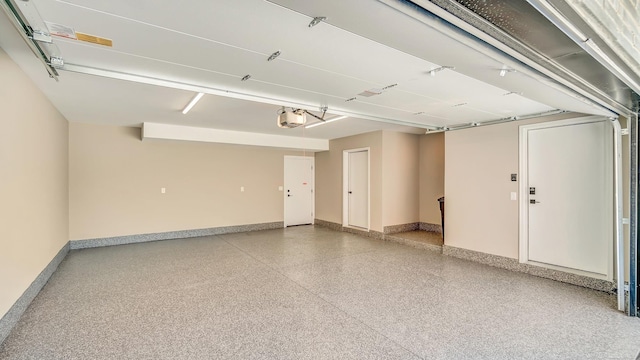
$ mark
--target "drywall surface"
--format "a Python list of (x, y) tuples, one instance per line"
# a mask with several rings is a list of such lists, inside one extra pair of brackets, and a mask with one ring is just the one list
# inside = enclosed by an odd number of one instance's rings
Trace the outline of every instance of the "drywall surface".
[(261, 147), (163, 140), (141, 140), (139, 128), (134, 128), (70, 123), (70, 240), (77, 240), (237, 225), (283, 221), (284, 204), (283, 193), (277, 188), (284, 184), (284, 155), (301, 155), (301, 153)]
[(0, 319), (4, 315), (64, 246), (68, 240), (68, 124), (66, 120), (8, 55), (0, 49), (0, 133), (0, 217), (2, 221), (0, 228)]
[(382, 141), (383, 135), (382, 130), (364, 134), (331, 140), (329, 146), (330, 150), (316, 153), (316, 218), (327, 221), (342, 224), (343, 184), (343, 151), (353, 149), (370, 148), (370, 230), (383, 232), (382, 215)]
[(518, 192), (518, 181), (514, 182), (510, 181), (510, 174), (517, 174), (519, 167), (519, 126), (533, 123), (579, 117), (581, 114), (564, 114), (528, 120), (446, 132), (445, 141), (445, 244), (451, 246), (518, 259), (519, 233), (519, 215), (518, 202), (510, 199), (511, 192)]
[(419, 222), (419, 151), (420, 135), (389, 131), (383, 131), (383, 142), (382, 201), (382, 227)]
[(435, 224), (440, 224), (441, 220), (440, 209), (438, 199), (444, 195), (445, 159), (445, 133), (436, 133), (420, 136), (419, 151), (419, 193), (420, 203), (419, 214), (420, 222)]

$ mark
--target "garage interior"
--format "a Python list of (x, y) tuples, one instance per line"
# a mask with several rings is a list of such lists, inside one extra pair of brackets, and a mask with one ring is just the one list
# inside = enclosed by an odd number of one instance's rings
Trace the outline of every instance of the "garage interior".
[(452, 359), (468, 358), (603, 359), (632, 358), (638, 354), (637, 251), (637, 123), (640, 87), (639, 13), (637, 1), (573, 2), (558, 0), (375, 0), (337, 1), (261, 0), (172, 3), (78, 0), (1, 0), (0, 25), (1, 208), (0, 247), (0, 359), (119, 358), (387, 358)]

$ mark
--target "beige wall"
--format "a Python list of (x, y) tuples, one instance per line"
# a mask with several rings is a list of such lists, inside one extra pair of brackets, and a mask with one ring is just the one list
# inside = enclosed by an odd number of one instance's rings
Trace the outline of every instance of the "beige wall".
[(435, 133), (420, 136), (419, 163), (419, 191), (420, 203), (419, 216), (420, 222), (435, 224), (440, 224), (441, 220), (438, 198), (444, 196), (445, 153), (445, 133)]
[(388, 226), (419, 222), (419, 135), (387, 131), (383, 131), (383, 139), (382, 144), (383, 148), (382, 195), (382, 226)]
[(519, 233), (518, 202), (510, 200), (510, 192), (518, 192), (518, 182), (510, 182), (510, 173), (518, 173), (519, 159), (519, 125), (577, 117), (577, 114), (562, 114), (555, 116), (447, 132), (445, 136), (445, 191), (446, 245), (513, 258), (518, 258)]
[[(284, 155), (300, 155), (295, 152), (259, 147), (158, 140), (140, 140), (140, 129), (71, 123), (69, 132), (70, 182), (70, 239), (75, 240), (214, 227), (283, 221), (283, 194), (277, 187), (283, 185)], [(166, 187), (165, 195), (159, 190)], [(245, 188), (244, 192), (239, 191), (241, 186)]]
[(327, 221), (342, 224), (343, 152), (345, 150), (370, 147), (370, 202), (371, 230), (382, 232), (382, 131), (368, 133), (329, 141), (330, 151), (316, 153), (316, 218)]
[(68, 131), (66, 119), (59, 113), (19, 67), (0, 48), (0, 217), (1, 221), (0, 232), (0, 318), (4, 315), (68, 241)]

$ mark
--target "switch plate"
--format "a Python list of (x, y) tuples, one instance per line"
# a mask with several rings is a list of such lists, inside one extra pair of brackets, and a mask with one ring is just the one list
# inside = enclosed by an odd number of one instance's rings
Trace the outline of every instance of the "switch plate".
[(283, 191), (283, 186), (279, 186), (278, 189), (278, 191)]
[(511, 197), (510, 195), (511, 200), (517, 200), (517, 194), (516, 192), (512, 192), (510, 193)]
[(240, 189), (241, 192), (244, 192), (245, 190), (244, 186), (241, 186)]
[(161, 188), (161, 193), (164, 194), (166, 193), (166, 188), (162, 187), (164, 188)]

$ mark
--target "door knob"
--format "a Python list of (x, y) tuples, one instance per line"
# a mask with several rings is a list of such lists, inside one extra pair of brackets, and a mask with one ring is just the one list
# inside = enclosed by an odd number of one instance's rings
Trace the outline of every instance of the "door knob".
[(352, 191), (348, 191), (348, 194), (352, 194)]

